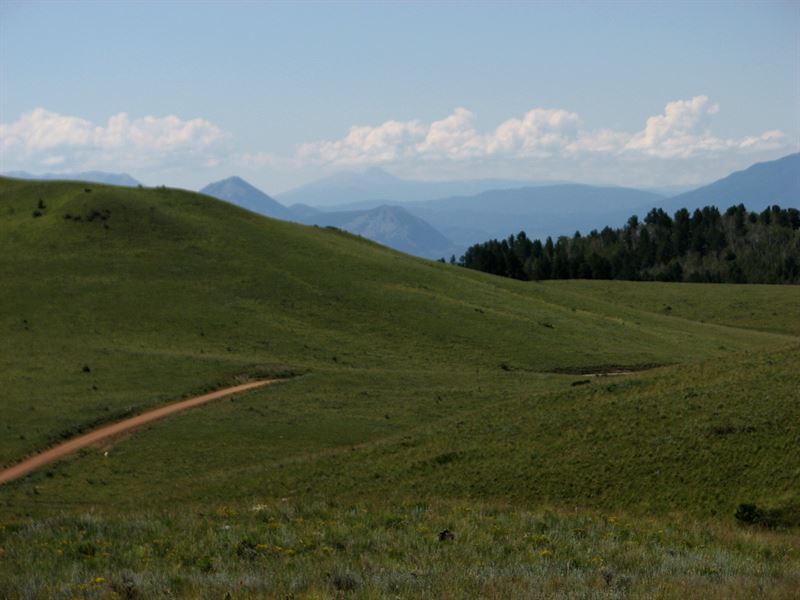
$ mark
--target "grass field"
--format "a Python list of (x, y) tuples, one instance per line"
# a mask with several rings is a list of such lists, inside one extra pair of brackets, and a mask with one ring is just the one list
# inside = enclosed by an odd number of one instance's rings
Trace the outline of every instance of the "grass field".
[(615, 304), (655, 313), (707, 323), (715, 323), (734, 327), (800, 336), (799, 301), (796, 287), (780, 288), (774, 285), (697, 285), (688, 283), (666, 284), (655, 282), (598, 281), (547, 281), (544, 285), (555, 288), (561, 293), (577, 293), (596, 299), (601, 297)]
[[(476, 597), (542, 596), (789, 597), (800, 581), (797, 530), (800, 512), (800, 438), (800, 290), (796, 287), (573, 282), (522, 283), (406, 256), (341, 232), (269, 220), (212, 199), (181, 191), (0, 179), (1, 377), (0, 464), (8, 464), (88, 428), (249, 375), (291, 375), (284, 383), (193, 410), (0, 488), (0, 595), (11, 597), (111, 597), (115, 594), (202, 596), (232, 596)], [(753, 503), (771, 516), (772, 531), (742, 527), (733, 517), (741, 503)], [(456, 539), (439, 544), (435, 534), (441, 527), (456, 531)], [(622, 369), (636, 372), (617, 376), (593, 375)]]
[[(248, 505), (230, 504), (203, 511), (186, 511), (172, 515), (137, 515), (132, 517), (56, 516), (28, 525), (9, 527), (2, 538), (10, 545), (3, 559), (7, 569), (0, 579), (0, 593), (7, 598), (43, 597), (122, 598), (168, 597), (297, 598), (621, 598), (632, 597), (742, 599), (758, 597), (795, 598), (800, 581), (797, 534), (730, 529), (689, 520), (669, 521), (607, 513), (536, 511), (477, 502), (358, 503), (345, 506), (327, 502), (298, 503), (280, 501)], [(439, 534), (447, 529), (455, 538), (439, 541)]]

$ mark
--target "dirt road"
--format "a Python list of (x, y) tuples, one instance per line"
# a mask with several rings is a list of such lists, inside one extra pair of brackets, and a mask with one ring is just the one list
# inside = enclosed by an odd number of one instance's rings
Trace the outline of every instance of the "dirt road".
[(0, 485), (17, 479), (33, 471), (73, 453), (87, 446), (94, 444), (181, 411), (227, 396), (278, 382), (278, 379), (254, 381), (223, 389), (203, 395), (170, 404), (101, 428), (68, 441), (26, 459), (19, 463), (0, 472)]

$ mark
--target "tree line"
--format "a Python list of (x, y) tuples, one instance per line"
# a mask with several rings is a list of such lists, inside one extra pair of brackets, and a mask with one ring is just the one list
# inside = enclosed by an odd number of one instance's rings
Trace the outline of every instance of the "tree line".
[(492, 240), (470, 246), (458, 262), (453, 256), (450, 263), (494, 274), (524, 280), (571, 279), (612, 279), (687, 282), (772, 283), (800, 283), (800, 211), (772, 206), (760, 213), (747, 211), (741, 203), (722, 212), (712, 205), (691, 212), (683, 207), (672, 216), (661, 209), (653, 208), (642, 221), (634, 214), (622, 228), (594, 230), (583, 236), (579, 231), (572, 236), (530, 240), (524, 231), (503, 240)]

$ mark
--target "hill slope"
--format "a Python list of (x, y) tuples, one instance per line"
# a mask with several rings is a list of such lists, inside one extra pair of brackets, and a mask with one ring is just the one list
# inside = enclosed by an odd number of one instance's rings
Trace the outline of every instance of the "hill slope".
[[(113, 462), (96, 452), (0, 489), (8, 511), (44, 511), (55, 498), (62, 506), (137, 507), (268, 495), (390, 493), (404, 497), (446, 494), (445, 482), (452, 480), (454, 493), (608, 507), (637, 496), (640, 510), (665, 511), (669, 506), (692, 511), (730, 510), (740, 488), (757, 501), (791, 502), (793, 478), (764, 480), (756, 463), (735, 478), (707, 480), (716, 494), (693, 506), (691, 499), (708, 475), (701, 463), (685, 463), (684, 483), (670, 479), (669, 495), (650, 478), (631, 479), (637, 470), (655, 469), (687, 443), (707, 445), (721, 473), (742, 463), (738, 454), (725, 459), (726, 445), (738, 439), (744, 452), (762, 445), (759, 464), (786, 465), (784, 447), (797, 433), (791, 373), (796, 361), (797, 337), (728, 327), (652, 310), (652, 300), (613, 302), (606, 293), (521, 283), (406, 256), (349, 234), (268, 219), (205, 196), (169, 189), (136, 190), (75, 184), (0, 180), (0, 265), (5, 293), (0, 298), (0, 323), (7, 343), (0, 350), (4, 396), (0, 460), (4, 465), (76, 432), (243, 376), (292, 372), (305, 375), (234, 402), (224, 402), (160, 423), (113, 448)], [(624, 480), (610, 475), (600, 496), (585, 477), (598, 468), (596, 445), (611, 439), (629, 460)], [(561, 445), (556, 438), (528, 436), (522, 418), (571, 434), (572, 453), (545, 451), (538, 444)], [(713, 371), (718, 385), (737, 372), (742, 378), (736, 400), (693, 394)], [(590, 373), (643, 368), (657, 364), (673, 365), (614, 383), (572, 385)], [(774, 382), (763, 409), (774, 422), (749, 425), (750, 393), (762, 389), (765, 376)], [(509, 461), (489, 486), (486, 476), (513, 447), (517, 457), (543, 456), (542, 462)], [(644, 457), (636, 449), (667, 432), (673, 437)], [(582, 410), (597, 420), (592, 433), (574, 424)], [(743, 437), (708, 435), (717, 426), (739, 428)], [(635, 435), (621, 435), (632, 419), (641, 424)], [(797, 291), (775, 290), (791, 306)], [(751, 301), (746, 288), (736, 292), (745, 307)], [(41, 217), (32, 216), (40, 200), (46, 206)], [(444, 480), (436, 465), (449, 465)]]
[[(578, 590), (587, 597), (701, 593), (707, 598), (792, 595), (797, 586), (796, 534), (741, 530), (733, 524), (737, 506), (750, 502), (781, 527), (798, 524), (800, 515), (800, 405), (797, 401), (800, 287), (714, 286), (575, 281), (527, 284), (410, 257), (349, 234), (265, 218), (206, 196), (171, 189), (133, 189), (0, 179), (0, 326), (5, 344), (0, 345), (0, 463), (5, 464), (76, 433), (202, 390), (260, 375), (296, 375), (285, 382), (192, 410), (0, 488), (0, 596), (68, 597), (78, 591), (96, 596), (270, 596), (276, 593), (340, 597), (344, 588), (366, 595), (519, 597), (533, 589)], [(438, 541), (442, 530), (455, 531), (455, 539)]]
[(80, 181), (130, 187), (136, 187), (141, 183), (126, 173), (110, 173), (98, 171), (93, 171), (74, 173), (65, 173), (61, 174), (57, 173), (33, 174), (22, 171), (17, 171), (4, 174), (6, 176), (21, 179), (44, 180)]
[(292, 212), (284, 206), (260, 190), (239, 177), (234, 176), (223, 180), (211, 183), (200, 190), (200, 193), (208, 195), (218, 199), (226, 201), (266, 216), (286, 220), (291, 220), (295, 217)]
[(760, 211), (769, 206), (777, 204), (784, 208), (800, 208), (800, 153), (795, 153), (776, 160), (755, 164), (744, 170), (736, 172), (724, 178), (692, 191), (674, 197), (662, 204), (665, 210), (674, 211), (684, 207), (691, 210), (707, 205), (714, 205), (721, 209), (742, 203), (750, 210)]

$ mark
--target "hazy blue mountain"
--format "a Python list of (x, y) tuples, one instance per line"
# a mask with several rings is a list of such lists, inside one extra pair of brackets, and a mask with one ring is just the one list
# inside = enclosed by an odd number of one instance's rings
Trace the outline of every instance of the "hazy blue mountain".
[(413, 215), (400, 206), (381, 206), (370, 210), (333, 212), (318, 212), (298, 219), (304, 223), (325, 226), (334, 226), (404, 252), (427, 258), (440, 258), (463, 252), (463, 248), (457, 247), (440, 232), (422, 219)]
[(505, 214), (525, 214), (529, 215), (556, 214), (606, 213), (610, 210), (619, 209), (629, 210), (638, 208), (644, 204), (653, 203), (663, 199), (662, 195), (630, 188), (593, 186), (580, 184), (562, 184), (556, 185), (489, 190), (472, 196), (458, 196), (417, 203), (429, 209), (440, 210), (445, 209), (474, 210)]
[(576, 184), (563, 184), (487, 191), (471, 196), (459, 196), (403, 205), (412, 213), (428, 222), (459, 246), (465, 246), (494, 237), (504, 237), (523, 230), (531, 236), (546, 236), (571, 235), (577, 230), (585, 231), (610, 225), (620, 225), (633, 214), (645, 213), (665, 200), (661, 195), (629, 188), (592, 186)]
[(142, 184), (129, 175), (124, 173), (110, 173), (98, 171), (93, 171), (74, 173), (56, 173), (34, 174), (22, 171), (14, 171), (3, 174), (7, 176), (20, 179), (41, 180), (58, 180), (81, 181), (129, 187), (135, 187)]
[(199, 191), (204, 194), (232, 203), (257, 213), (271, 217), (286, 220), (297, 220), (289, 209), (246, 181), (239, 177), (234, 176), (223, 180), (211, 183)]
[(735, 172), (726, 177), (692, 191), (671, 198), (664, 206), (665, 210), (673, 211), (683, 207), (693, 209), (708, 205), (714, 205), (723, 210), (732, 205), (743, 204), (750, 210), (760, 211), (768, 206), (777, 204), (784, 208), (800, 208), (800, 153), (795, 153), (776, 160), (755, 164), (744, 170)]
[(400, 207), (383, 206), (368, 210), (325, 212), (310, 206), (297, 203), (288, 208), (239, 177), (230, 178), (210, 184), (199, 191), (206, 194), (267, 216), (311, 225), (334, 226), (407, 253), (430, 258), (437, 258), (457, 252), (457, 248), (435, 228)]
[(663, 185), (665, 186), (643, 187), (638, 189), (658, 194), (667, 197), (671, 197), (691, 191), (701, 186), (699, 185)]
[(350, 205), (354, 208), (372, 208), (386, 203), (415, 202), (457, 195), (472, 195), (491, 189), (510, 188), (539, 185), (535, 182), (529, 182), (499, 179), (491, 179), (456, 181), (438, 181), (432, 182), (401, 179), (378, 167), (374, 167), (362, 172), (346, 172), (333, 175), (277, 195), (278, 199), (286, 205), (303, 204), (319, 207), (328, 207)]
[(289, 209), (296, 218), (302, 219), (308, 217), (320, 214), (322, 212), (320, 209), (304, 204), (297, 203), (299, 204), (294, 204), (288, 207)]

